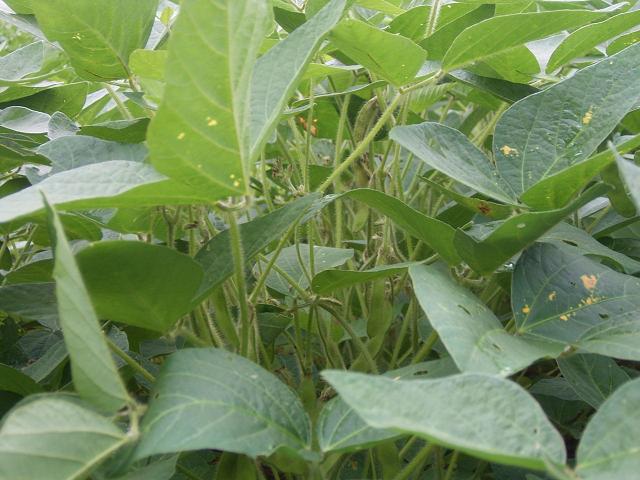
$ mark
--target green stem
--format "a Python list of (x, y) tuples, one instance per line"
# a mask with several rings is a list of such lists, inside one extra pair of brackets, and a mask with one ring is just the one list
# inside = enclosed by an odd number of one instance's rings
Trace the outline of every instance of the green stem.
[(251, 325), (250, 324), (250, 311), (245, 278), (245, 265), (244, 252), (236, 216), (236, 212), (230, 211), (228, 215), (231, 249), (234, 262), (240, 322), (240, 351), (241, 355), (245, 356), (249, 354)]
[(105, 336), (106, 341), (110, 349), (119, 357), (129, 366), (136, 372), (138, 373), (151, 383), (155, 383), (155, 377), (131, 357), (112, 341), (109, 337)]
[(391, 102), (385, 111), (365, 137), (358, 145), (354, 151), (340, 164), (317, 190), (319, 192), (323, 192), (333, 185), (347, 169), (365, 153), (369, 145), (391, 117), (402, 97), (399, 93)]
[(413, 472), (425, 461), (432, 452), (435, 447), (435, 444), (428, 444), (419, 451), (411, 461), (411, 462), (404, 467), (392, 480), (405, 480), (410, 477)]

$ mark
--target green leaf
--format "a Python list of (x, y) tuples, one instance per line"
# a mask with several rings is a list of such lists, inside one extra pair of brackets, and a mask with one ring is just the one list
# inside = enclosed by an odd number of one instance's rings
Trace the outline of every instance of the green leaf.
[(122, 476), (114, 477), (110, 477), (110, 480), (171, 480), (174, 476), (176, 469), (176, 464), (178, 457), (176, 456), (168, 459), (158, 460), (134, 470)]
[[(321, 450), (326, 453), (331, 452), (346, 452), (359, 450), (402, 435), (393, 430), (379, 429), (371, 427), (340, 397), (335, 397), (325, 404), (319, 415), (317, 428), (319, 445)], [(456, 368), (449, 359), (439, 359), (414, 365), (385, 373), (387, 377), (396, 379), (403, 378), (437, 378), (446, 376), (457, 372)]]
[(538, 89), (529, 85), (514, 83), (498, 79), (480, 76), (465, 70), (454, 70), (448, 75), (456, 80), (480, 90), (486, 91), (505, 101), (512, 103), (522, 99), (539, 91)]
[(83, 280), (65, 235), (58, 215), (53, 208), (47, 205), (47, 209), (55, 242), (55, 262), (53, 274), (56, 284), (56, 292), (59, 314), (59, 320), (64, 336), (65, 343), (71, 360), (71, 369), (74, 386), (80, 396), (101, 410), (116, 411), (129, 401), (128, 393), (118, 374), (116, 366), (111, 355)]
[(556, 225), (569, 215), (600, 195), (608, 189), (602, 184), (597, 184), (564, 208), (542, 212), (527, 212), (514, 216), (503, 222), (477, 225), (479, 231), (475, 236), (458, 229), (454, 240), (456, 249), (461, 257), (476, 271), (483, 274), (491, 273)]
[(600, 408), (592, 418), (586, 428), (581, 438), (577, 453), (577, 466), (576, 471), (580, 478), (586, 480), (608, 480), (613, 478), (621, 480), (631, 480), (637, 477), (638, 470), (640, 466), (640, 451), (637, 446), (640, 442), (640, 422), (634, 421), (640, 399), (640, 378), (627, 383), (616, 391)]
[(539, 338), (577, 347), (584, 351), (623, 359), (640, 360), (640, 322), (637, 313), (640, 308), (640, 279), (617, 272), (582, 255), (567, 252), (549, 244), (536, 244), (525, 252), (517, 263), (512, 280), (512, 305), (516, 324), (520, 333), (528, 333)]
[(250, 132), (249, 101), (253, 69), (259, 48), (271, 24), (271, 17), (266, 0), (190, 0), (182, 5), (179, 17), (173, 27), (166, 68), (166, 83), (164, 99), (150, 126), (148, 140), (152, 163), (161, 173), (208, 193), (211, 200), (248, 193), (250, 165), (249, 154)]
[(616, 159), (618, 167), (620, 173), (628, 187), (632, 199), (639, 210), (640, 210), (640, 168), (632, 162), (625, 160), (618, 155)]
[(511, 14), (493, 17), (469, 27), (456, 37), (447, 52), (443, 60), (443, 68), (447, 71), (454, 70), (469, 63), (482, 61), (534, 40), (540, 39), (561, 31), (582, 26), (604, 16), (603, 12), (583, 10), (557, 10), (551, 11)]
[(223, 350), (213, 349), (186, 349), (173, 354), (164, 365), (156, 384), (151, 403), (142, 423), (142, 437), (135, 454), (138, 459), (155, 454), (179, 452), (187, 450), (214, 449), (243, 454), (253, 457), (270, 455), (281, 449), (304, 456), (310, 455), (311, 429), (309, 420), (297, 396), (273, 375), (247, 359)]
[(56, 329), (58, 322), (58, 314), (54, 288), (54, 284), (50, 283), (24, 283), (26, 284), (8, 285), (0, 287), (0, 310), (23, 319), (32, 321), (36, 321), (52, 329)]
[(607, 40), (612, 38), (636, 26), (640, 21), (640, 11), (633, 11), (614, 16), (604, 21), (585, 26), (573, 32), (567, 37), (562, 42), (554, 51), (547, 65), (546, 71), (551, 72), (575, 58), (579, 57), (586, 54), (591, 50)]
[(190, 204), (207, 201), (205, 197), (199, 195), (190, 188), (167, 179), (149, 165), (137, 162), (119, 161), (110, 161), (97, 164), (93, 164), (52, 175), (36, 185), (0, 199), (0, 223), (6, 223), (41, 211), (44, 207), (40, 192), (44, 192), (50, 202), (62, 209), (89, 209), (93, 208), (154, 206), (165, 204)]
[(630, 380), (629, 375), (612, 359), (604, 356), (589, 354), (578, 354), (558, 359), (558, 364), (563, 376), (575, 391), (579, 397), (597, 409), (618, 387)]
[(456, 234), (456, 230), (448, 224), (437, 219), (427, 216), (412, 208), (396, 198), (379, 191), (364, 188), (350, 191), (340, 195), (343, 198), (350, 198), (371, 207), (389, 218), (404, 231), (417, 239), (422, 241), (442, 256), (444, 260), (451, 264), (456, 264), (460, 262), (460, 258), (453, 245), (453, 240)]
[(324, 371), (323, 376), (334, 387), (345, 402), (369, 425), (378, 428), (392, 428), (398, 431), (416, 435), (433, 442), (491, 462), (521, 466), (527, 468), (543, 470), (547, 459), (562, 464), (565, 460), (565, 447), (561, 436), (553, 427), (536, 401), (523, 389), (513, 382), (489, 375), (473, 374), (463, 374), (432, 380), (395, 380), (383, 377), (335, 371)]
[(32, 0), (5, 0), (4, 4), (5, 3), (14, 10), (17, 14), (33, 14), (33, 12), (31, 4)]
[[(297, 224), (306, 213), (315, 209), (311, 206), (321, 197), (317, 194), (311, 194), (289, 203), (275, 211), (257, 218), (249, 222), (239, 225), (240, 234), (242, 241), (245, 261), (249, 261), (275, 241), (280, 239), (293, 225)], [(204, 272), (204, 277), (196, 298), (197, 303), (202, 300), (227, 279), (234, 274), (233, 254), (231, 248), (229, 231), (225, 230), (208, 242), (196, 255), (195, 261), (199, 263)]]
[(412, 41), (405, 37), (386, 32), (359, 20), (348, 19), (341, 22), (331, 33), (331, 40), (334, 45), (353, 60), (385, 80), (396, 86), (401, 86), (413, 81), (426, 59), (426, 51)]
[(78, 253), (76, 258), (86, 286), (97, 314), (101, 318), (165, 333), (181, 316), (189, 312), (192, 300), (202, 280), (202, 271), (199, 265), (188, 256), (166, 247), (134, 241), (107, 241), (92, 244)]
[(52, 0), (45, 2), (33, 2), (32, 7), (41, 28), (49, 40), (58, 42), (69, 56), (72, 64), (81, 77), (91, 80), (102, 81), (110, 79), (126, 78), (130, 75), (127, 65), (130, 54), (136, 49), (144, 47), (151, 31), (156, 11), (158, 0), (114, 0), (96, 5), (92, 0)]
[(31, 110), (24, 107), (17, 106), (13, 106), (0, 110), (0, 127), (15, 131), (16, 132), (32, 134), (47, 133), (50, 116), (47, 114)]
[[(282, 249), (275, 263), (275, 265), (299, 285), (303, 289), (309, 288), (309, 280), (307, 276), (311, 271), (311, 261), (310, 246), (307, 244), (298, 244)], [(346, 249), (317, 246), (313, 247), (314, 272), (321, 272), (342, 265), (352, 258), (354, 254), (353, 249)], [(292, 288), (289, 282), (281, 274), (272, 269), (267, 276), (266, 286), (286, 295), (292, 293)], [(274, 254), (270, 254), (265, 257), (270, 260)], [(256, 267), (256, 274), (262, 270)], [(298, 255), (302, 261), (302, 266), (299, 260)]]
[(44, 46), (43, 42), (34, 42), (18, 49), (0, 58), (0, 85), (7, 83), (11, 83), (22, 79), (28, 75), (38, 72), (41, 68), (44, 60)]
[(640, 271), (640, 262), (612, 249), (605, 246), (586, 232), (566, 222), (562, 222), (538, 240), (540, 241), (553, 244), (560, 248), (576, 251), (584, 255), (592, 255), (611, 260), (617, 264), (628, 274), (633, 274)]
[(517, 195), (512, 189), (500, 176), (491, 161), (460, 132), (447, 126), (437, 123), (426, 122), (421, 124), (396, 127), (390, 132), (390, 138), (398, 143), (430, 166), (446, 174), (455, 180), (483, 194), (500, 201), (513, 204), (517, 202)]
[(134, 74), (144, 78), (163, 81), (165, 77), (166, 64), (168, 55), (167, 50), (158, 50), (154, 51), (150, 50), (139, 49), (132, 52), (129, 61), (130, 68)]
[(135, 162), (142, 162), (147, 154), (147, 148), (142, 144), (122, 144), (115, 142), (111, 142), (88, 136), (64, 136), (44, 144), (37, 149), (37, 153), (49, 159), (52, 165), (51, 174), (72, 169), (91, 164), (115, 160)]
[(256, 158), (263, 144), (274, 128), (289, 98), (294, 92), (306, 67), (318, 50), (324, 37), (339, 22), (345, 7), (345, 0), (332, 0), (320, 11), (304, 24), (296, 29), (284, 40), (278, 43), (257, 61), (252, 77), (250, 110), (251, 124), (251, 158)]
[(385, 278), (403, 273), (410, 267), (420, 264), (418, 262), (407, 262), (395, 264), (378, 266), (367, 270), (336, 270), (330, 269), (318, 273), (313, 277), (312, 284), (313, 291), (321, 295), (325, 295), (334, 291), (359, 284), (373, 281), (381, 278)]
[(109, 420), (79, 405), (74, 401), (58, 398), (41, 397), (35, 400), (19, 405), (8, 414), (0, 430), (0, 478), (10, 479), (80, 480), (87, 477), (93, 469), (105, 460), (128, 441), (128, 437)]
[[(615, 155), (609, 148), (589, 158), (549, 176), (539, 181), (525, 192), (521, 197), (524, 202), (537, 208), (552, 208), (565, 205), (583, 188), (587, 185), (589, 181), (603, 169), (615, 161)], [(640, 145), (640, 135), (636, 135), (616, 146), (617, 151), (622, 154), (632, 151)]]
[(15, 393), (24, 397), (34, 394), (42, 392), (42, 388), (31, 378), (18, 370), (17, 370), (6, 365), (0, 364), (0, 391)]
[[(634, 105), (640, 101), (640, 85), (629, 78), (630, 69), (640, 61), (640, 44), (580, 71), (570, 78), (543, 91), (519, 101), (506, 111), (497, 123), (493, 144), (497, 167), (500, 174), (518, 195), (534, 208), (557, 208), (563, 206), (554, 202), (554, 198), (540, 198), (527, 195), (529, 189), (542, 180), (588, 159)], [(565, 184), (556, 184), (557, 189), (566, 189)]]
[(508, 376), (530, 365), (540, 358), (558, 356), (562, 351), (562, 346), (539, 340), (514, 336), (506, 332), (495, 314), (467, 289), (455, 283), (450, 276), (437, 267), (420, 265), (409, 269), (416, 297), (428, 319), (461, 371), (493, 374)]

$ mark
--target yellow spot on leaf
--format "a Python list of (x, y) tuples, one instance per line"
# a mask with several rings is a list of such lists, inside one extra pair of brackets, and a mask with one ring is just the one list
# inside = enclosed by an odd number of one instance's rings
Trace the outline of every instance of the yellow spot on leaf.
[(210, 118), (212, 117), (207, 117), (207, 124), (209, 127), (213, 127), (218, 125), (218, 121), (214, 119)]
[(559, 317), (562, 321), (568, 321), (569, 319), (568, 315), (564, 314)]
[(182, 132), (178, 134), (177, 139), (179, 140), (183, 140), (185, 138), (186, 134), (183, 132)]
[(239, 180), (237, 180), (233, 182), (233, 186), (237, 188), (240, 187), (241, 183)]
[(593, 290), (596, 286), (598, 281), (597, 277), (594, 275), (587, 275), (585, 274), (580, 277), (581, 280), (585, 289), (589, 290)]
[(531, 313), (529, 312), (531, 311), (529, 306), (527, 305), (525, 305), (522, 309), (522, 313), (527, 314)]
[(507, 145), (504, 145), (504, 146), (500, 148), (500, 150), (505, 156), (516, 155), (518, 154), (518, 150)]
[(593, 112), (591, 107), (585, 114), (582, 119), (583, 126), (584, 125), (589, 125), (592, 120), (593, 116)]
[(554, 291), (550, 293), (549, 293), (548, 297), (549, 301), (554, 301), (556, 299), (557, 295), (558, 294)]

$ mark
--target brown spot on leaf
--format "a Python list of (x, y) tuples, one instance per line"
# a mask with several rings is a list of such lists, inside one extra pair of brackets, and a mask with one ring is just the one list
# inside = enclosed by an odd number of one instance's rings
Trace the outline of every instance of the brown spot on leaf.
[(530, 312), (531, 311), (529, 306), (527, 305), (526, 305), (522, 308), (522, 312), (525, 314), (529, 314)]
[(585, 289), (590, 290), (594, 290), (597, 284), (598, 280), (596, 276), (594, 275), (589, 275), (584, 274), (580, 278), (582, 282)]
[(548, 298), (549, 301), (553, 301), (557, 298), (557, 294), (556, 291), (551, 291), (553, 292), (549, 293)]
[(565, 314), (562, 315), (561, 314), (559, 318), (563, 321), (567, 321), (569, 320), (569, 316)]
[(518, 150), (507, 145), (505, 145), (501, 147), (500, 150), (505, 156), (516, 155), (518, 154)]

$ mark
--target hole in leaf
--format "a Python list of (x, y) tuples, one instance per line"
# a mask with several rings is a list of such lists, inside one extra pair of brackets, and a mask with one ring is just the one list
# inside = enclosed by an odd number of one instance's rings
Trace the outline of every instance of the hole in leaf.
[(466, 314), (471, 315), (471, 313), (468, 309), (461, 305), (458, 305), (459, 308), (463, 310)]
[(576, 247), (579, 245), (575, 242), (568, 240), (564, 240), (563, 238), (562, 242), (571, 246)]

